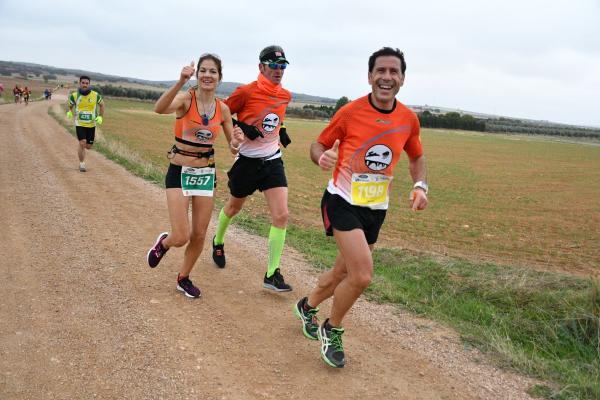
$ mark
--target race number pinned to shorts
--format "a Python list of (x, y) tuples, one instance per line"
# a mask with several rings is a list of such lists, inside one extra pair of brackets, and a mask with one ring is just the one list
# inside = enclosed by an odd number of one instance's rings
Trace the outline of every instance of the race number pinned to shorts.
[(184, 167), (183, 165), (181, 172), (181, 185), (184, 196), (206, 196), (213, 197), (215, 178), (215, 168), (209, 167), (196, 168), (194, 167)]
[(87, 122), (91, 122), (93, 118), (93, 113), (89, 111), (80, 111), (78, 114), (78, 119), (81, 121)]
[(358, 174), (356, 173), (352, 175), (351, 186), (351, 204), (361, 206), (375, 206), (387, 204), (388, 200), (388, 191), (390, 183), (393, 177), (380, 174)]

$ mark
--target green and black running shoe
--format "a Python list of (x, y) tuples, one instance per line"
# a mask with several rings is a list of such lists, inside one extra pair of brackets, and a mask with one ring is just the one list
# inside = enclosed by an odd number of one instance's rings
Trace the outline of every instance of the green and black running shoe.
[(212, 256), (214, 263), (220, 268), (225, 268), (226, 262), (226, 260), (224, 250), (224, 244), (215, 244), (214, 239), (215, 241), (215, 237), (213, 237), (212, 241), (212, 245), (213, 249)]
[(266, 272), (263, 281), (263, 287), (277, 292), (287, 292), (292, 291), (292, 287), (286, 283), (283, 276), (280, 272), (280, 268), (277, 268), (274, 273), (271, 277), (267, 277)]
[(307, 301), (307, 297), (304, 297), (295, 304), (293, 309), (294, 313), (302, 322), (302, 328), (304, 336), (312, 340), (318, 340), (318, 334), (317, 332), (319, 328), (318, 320), (316, 315), (320, 308), (310, 308), (307, 312), (304, 307)]
[(333, 368), (343, 368), (345, 364), (345, 358), (342, 340), (342, 336), (344, 332), (343, 328), (339, 328), (331, 327), (330, 329), (326, 328), (328, 322), (328, 318), (318, 329), (318, 337), (321, 342), (321, 354), (324, 361)]

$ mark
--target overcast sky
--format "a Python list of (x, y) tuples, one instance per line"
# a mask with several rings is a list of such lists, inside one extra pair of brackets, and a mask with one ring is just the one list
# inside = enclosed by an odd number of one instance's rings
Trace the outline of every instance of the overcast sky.
[(397, 97), (405, 104), (438, 106), (517, 117), (586, 125), (600, 126), (600, 0), (407, 1), (395, 0), (328, 1), (324, 0), (282, 1), (184, 0), (157, 1), (97, 0), (77, 1), (55, 0), (0, 0), (0, 60), (22, 61), (152, 80), (177, 79), (181, 68), (202, 53), (213, 52), (221, 56), (224, 64), (224, 80), (246, 83), (257, 78), (258, 52), (270, 43), (282, 45), (291, 64), (285, 73), (284, 86), (292, 91), (334, 98), (345, 96), (354, 99), (369, 92), (367, 60), (370, 54), (383, 46), (397, 47), (404, 51), (408, 67), (404, 86)]

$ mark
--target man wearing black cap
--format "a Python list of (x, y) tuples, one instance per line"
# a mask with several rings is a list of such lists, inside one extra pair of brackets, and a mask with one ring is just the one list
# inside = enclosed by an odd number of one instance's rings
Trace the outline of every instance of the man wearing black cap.
[(225, 102), (230, 108), (232, 115), (237, 113), (237, 121), (233, 122), (241, 127), (247, 139), (241, 143), (237, 159), (228, 173), (229, 180), (230, 196), (227, 202), (220, 212), (218, 226), (213, 242), (213, 260), (218, 267), (224, 268), (226, 263), (224, 251), (224, 236), (231, 219), (240, 211), (247, 197), (258, 190), (264, 193), (270, 212), (272, 223), (269, 234), (269, 247), (268, 268), (263, 280), (263, 287), (279, 292), (292, 291), (291, 286), (285, 282), (279, 268), (279, 264), (285, 240), (288, 212), (287, 202), (288, 194), (287, 183), (280, 148), (280, 138), (285, 147), (289, 142), (283, 122), (287, 106), (291, 100), (291, 93), (282, 87), (281, 82), (285, 70), (289, 63), (281, 46), (272, 45), (263, 49), (259, 56), (259, 74), (257, 80), (249, 84), (238, 87)]

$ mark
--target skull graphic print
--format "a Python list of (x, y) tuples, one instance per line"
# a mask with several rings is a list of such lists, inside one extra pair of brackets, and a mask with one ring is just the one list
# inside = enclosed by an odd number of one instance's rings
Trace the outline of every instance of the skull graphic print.
[(263, 130), (267, 133), (270, 133), (274, 132), (279, 124), (280, 120), (277, 114), (271, 113), (269, 113), (263, 118), (262, 125)]
[(385, 169), (390, 166), (393, 158), (393, 154), (391, 149), (385, 145), (378, 144), (369, 148), (366, 153), (364, 158), (365, 164), (370, 170), (376, 171), (380, 171)]
[(201, 142), (209, 141), (213, 136), (213, 133), (209, 130), (201, 129), (195, 132), (195, 137)]

